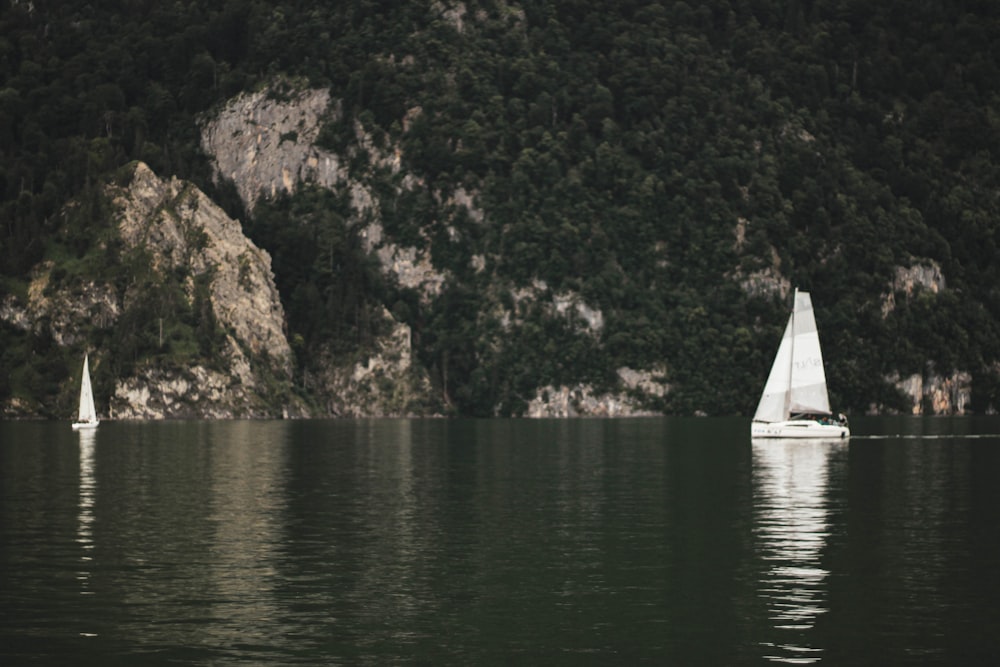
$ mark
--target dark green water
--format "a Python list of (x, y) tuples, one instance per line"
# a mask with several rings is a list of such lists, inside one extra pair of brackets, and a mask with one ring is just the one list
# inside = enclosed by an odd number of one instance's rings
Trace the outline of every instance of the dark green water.
[(855, 419), (850, 443), (754, 445), (747, 420), (685, 419), (530, 421), (492, 420), (104, 423), (92, 437), (71, 432), (68, 423), (0, 423), (0, 660), (2, 664), (630, 665), (635, 664), (715, 665), (822, 662), (829, 664), (988, 664), (1000, 654), (1000, 419)]

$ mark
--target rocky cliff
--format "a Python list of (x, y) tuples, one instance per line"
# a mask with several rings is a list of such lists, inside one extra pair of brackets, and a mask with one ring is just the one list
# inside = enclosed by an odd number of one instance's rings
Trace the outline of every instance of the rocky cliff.
[(239, 96), (229, 102), (220, 112), (203, 123), (202, 147), (214, 159), (217, 177), (233, 182), (248, 211), (252, 209), (260, 197), (273, 197), (280, 193), (292, 193), (305, 181), (324, 187), (331, 188), (347, 181), (347, 173), (338, 155), (315, 146), (322, 120), (339, 114), (339, 109), (331, 103), (329, 91), (320, 89), (289, 90), (277, 84), (268, 89)]
[[(353, 155), (338, 155), (317, 145), (321, 123), (340, 117), (339, 102), (331, 99), (327, 90), (293, 88), (285, 81), (277, 81), (266, 90), (233, 98), (217, 115), (203, 119), (202, 146), (213, 159), (216, 179), (231, 179), (250, 214), (262, 198), (270, 199), (280, 194), (293, 194), (305, 184), (348, 194), (352, 210), (351, 222), (366, 252), (377, 258), (384, 274), (398, 284), (418, 291), (426, 302), (438, 295), (447, 276), (433, 267), (427, 250), (398, 244), (385, 236), (380, 220), (379, 202), (363, 175), (352, 177), (344, 165)], [(318, 407), (318, 414), (329, 416), (392, 416), (439, 413), (440, 403), (424, 369), (412, 363), (409, 328), (383, 310), (384, 334), (348, 360), (327, 350), (315, 351), (311, 366), (321, 370), (308, 372), (303, 380)], [(372, 168), (397, 173), (401, 167), (399, 150), (380, 151), (359, 125), (355, 124), (355, 150), (363, 151)], [(400, 178), (401, 188), (413, 184), (412, 179)]]
[(971, 404), (972, 392), (972, 380), (970, 372), (957, 371), (944, 375), (939, 374), (931, 370), (923, 374), (914, 374), (901, 378), (897, 373), (885, 378), (905, 395), (911, 402), (909, 413), (916, 415), (922, 414), (937, 415), (961, 415), (966, 414)]
[[(294, 193), (305, 184), (349, 194), (353, 223), (366, 253), (377, 259), (384, 275), (402, 287), (418, 291), (423, 305), (433, 304), (455, 277), (434, 265), (430, 229), (417, 229), (415, 235), (427, 242), (417, 247), (396, 242), (382, 227), (380, 194), (366, 176), (376, 172), (393, 173), (396, 193), (425, 187), (418, 177), (406, 173), (401, 147), (375, 143), (358, 122), (353, 122), (354, 141), (342, 156), (318, 145), (321, 125), (332, 120), (342, 120), (340, 103), (325, 90), (301, 88), (279, 80), (269, 88), (232, 99), (217, 114), (203, 120), (202, 146), (214, 161), (216, 178), (233, 181), (250, 215), (261, 199)], [(434, 414), (449, 400), (446, 392), (433, 388), (427, 372), (413, 358), (409, 328), (384, 311), (385, 334), (349, 361), (324, 354), (323, 369), (303, 378), (318, 401), (320, 413), (340, 416)], [(666, 368), (639, 370), (621, 368), (613, 391), (598, 393), (588, 384), (537, 387), (526, 399), (526, 416), (540, 417), (645, 415), (669, 393)], [(600, 342), (605, 315), (572, 291), (551, 292), (544, 281), (536, 279), (526, 286), (496, 282), (481, 296), (483, 316), (497, 319), (504, 335), (515, 336), (527, 309), (574, 322), (579, 332)], [(931, 372), (903, 377), (894, 374), (883, 379), (898, 390), (914, 414), (964, 414), (971, 402), (971, 375), (964, 370), (943, 374)], [(754, 258), (725, 274), (751, 298), (787, 299), (794, 286), (783, 273), (778, 251), (768, 244)], [(886, 286), (881, 305), (883, 318), (895, 311), (897, 298), (909, 299), (918, 289), (937, 294), (947, 288), (943, 269), (933, 260), (916, 258), (910, 266), (899, 266)], [(475, 193), (460, 187), (452, 193), (432, 192), (440, 202), (481, 225), (488, 215), (477, 207)], [(739, 216), (734, 222), (734, 248), (745, 255), (752, 223)], [(488, 275), (497, 258), (470, 252), (473, 272)], [(789, 126), (782, 133), (806, 144), (816, 141), (807, 131)], [(446, 228), (451, 244), (463, 243), (462, 233), (443, 220), (433, 222)], [(403, 131), (424, 112), (414, 106), (402, 120)], [(447, 16), (460, 30), (465, 10)], [(347, 166), (356, 163), (362, 155), (368, 166), (360, 171)], [(493, 341), (487, 346), (498, 347), (502, 341)], [(886, 408), (872, 405), (872, 413)]]
[[(111, 265), (92, 272), (108, 278), (56, 277), (51, 261), (36, 266), (26, 299), (8, 295), (0, 308), (0, 317), (14, 326), (50, 337), (60, 347), (88, 348), (96, 377), (111, 368), (128, 370), (126, 375), (112, 377), (110, 391), (96, 396), (102, 416), (127, 419), (264, 417), (306, 413), (302, 402), (294, 398), (291, 389), (292, 352), (283, 331), (284, 314), (270, 268), (270, 257), (242, 234), (241, 227), (193, 185), (174, 179), (161, 179), (140, 162), (133, 167), (127, 184), (109, 187), (114, 219), (114, 239), (102, 241), (96, 251)], [(161, 304), (150, 303), (153, 294), (176, 282), (186, 302), (170, 310), (197, 311), (196, 303), (201, 298), (206, 306), (195, 325), (208, 330), (215, 347), (199, 351), (188, 342), (163, 340), (162, 332), (176, 324), (154, 316)], [(154, 340), (159, 331), (160, 342), (144, 354), (126, 353), (114, 343), (142, 338)]]
[[(140, 252), (161, 283), (179, 279), (190, 306), (204, 297), (219, 335), (214, 352), (187, 356), (181, 366), (164, 355), (145, 359), (114, 380), (101, 411), (117, 418), (216, 418), (294, 416), (396, 416), (441, 414), (449, 399), (414, 355), (410, 328), (382, 309), (382, 335), (351, 356), (320, 350), (310, 369), (293, 378), (294, 359), (284, 328), (284, 312), (267, 253), (244, 236), (239, 222), (232, 219), (191, 183), (159, 177), (142, 163), (136, 165), (127, 184), (110, 187), (121, 261)], [(362, 173), (352, 173), (346, 166), (357, 154), (339, 155), (317, 145), (321, 125), (342, 112), (327, 90), (297, 89), (283, 82), (259, 92), (240, 95), (202, 123), (202, 146), (212, 158), (217, 179), (231, 180), (251, 216), (259, 201), (295, 192), (305, 184), (349, 194), (352, 222), (365, 252), (377, 260), (384, 275), (402, 287), (417, 291), (423, 305), (433, 304), (454, 276), (434, 266), (431, 242), (419, 248), (396, 242), (382, 228), (379, 195)], [(36, 267), (26, 296), (7, 295), (0, 303), (0, 319), (22, 330), (42, 331), (61, 347), (86, 346), (88, 327), (112, 332), (146, 296), (136, 281), (81, 280), (70, 283), (53, 278), (55, 266), (47, 261)], [(598, 392), (588, 384), (538, 386), (526, 399), (526, 417), (644, 416), (670, 392), (667, 369), (620, 369), (613, 389)], [(499, 322), (500, 336), (516, 336), (528, 311), (571, 322), (581, 334), (600, 342), (605, 315), (571, 290), (555, 291), (538, 279), (524, 286), (496, 283), (482, 296), (482, 316)], [(911, 413), (963, 414), (970, 403), (971, 380), (968, 372), (885, 377), (909, 400)], [(885, 291), (881, 314), (890, 316), (899, 297), (908, 298), (917, 290), (946, 290), (944, 274), (936, 262), (918, 260), (910, 267), (899, 267)], [(786, 298), (792, 287), (773, 248), (757, 265), (729, 274), (749, 296)], [(370, 169), (394, 173), (398, 191), (423, 185), (405, 173), (399, 147), (377, 148), (356, 122), (354, 147), (367, 157)], [(447, 206), (481, 225), (487, 215), (475, 206), (475, 194), (460, 188), (447, 196)], [(471, 253), (474, 273), (488, 272), (495, 258)], [(115, 349), (91, 350), (92, 363), (98, 370)], [(734, 246), (744, 246), (748, 223), (736, 220)], [(11, 404), (4, 409), (8, 415), (32, 414), (30, 407)], [(451, 243), (462, 243), (461, 232), (447, 226)], [(141, 326), (162, 328), (162, 322), (144, 321)], [(296, 383), (310, 403), (296, 397)]]
[[(232, 181), (247, 210), (252, 212), (260, 199), (295, 193), (303, 184), (349, 193), (354, 220), (367, 250), (378, 257), (385, 273), (406, 286), (421, 290), (427, 299), (439, 293), (446, 276), (434, 268), (425, 250), (396, 244), (384, 235), (380, 219), (378, 199), (363, 176), (352, 176), (344, 164), (362, 151), (373, 169), (383, 169), (397, 174), (401, 166), (400, 149), (379, 150), (360, 125), (355, 123), (355, 146), (350, 154), (341, 156), (317, 145), (321, 123), (340, 117), (340, 104), (326, 90), (293, 88), (285, 81), (277, 81), (267, 89), (233, 98), (214, 116), (204, 119), (202, 127), (202, 147), (213, 160), (216, 179)], [(401, 189), (414, 184), (413, 178), (400, 178)]]
[(670, 389), (661, 379), (666, 369), (660, 369), (656, 372), (638, 371), (623, 367), (617, 370), (619, 390), (615, 392), (596, 393), (591, 385), (581, 384), (573, 386), (550, 386), (539, 389), (529, 403), (525, 416), (539, 418), (588, 416), (593, 417), (622, 417), (649, 416), (660, 414), (642, 407), (650, 395), (661, 399)]
[[(434, 301), (452, 277), (434, 267), (429, 246), (418, 248), (397, 243), (385, 233), (381, 223), (380, 200), (363, 174), (352, 174), (346, 166), (361, 149), (369, 161), (369, 170), (383, 170), (395, 174), (399, 190), (423, 185), (412, 176), (403, 173), (402, 151), (393, 145), (379, 149), (355, 122), (355, 153), (340, 156), (317, 145), (321, 124), (341, 116), (340, 104), (326, 90), (298, 88), (280, 80), (267, 89), (233, 98), (219, 113), (203, 120), (202, 146), (213, 159), (217, 179), (231, 179), (250, 214), (261, 199), (294, 192), (306, 183), (350, 195), (354, 224), (366, 252), (377, 258), (385, 275), (403, 287), (418, 290), (425, 305)], [(318, 398), (321, 412), (331, 415), (391, 415), (436, 412), (441, 402), (423, 369), (412, 360), (408, 328), (385, 311), (387, 333), (361, 354), (361, 361), (325, 359), (324, 370), (305, 379)], [(538, 387), (528, 401), (528, 416), (620, 416), (649, 414), (646, 405), (656, 404), (670, 389), (658, 379), (666, 376), (666, 369), (619, 370), (616, 390), (598, 394), (588, 385)], [(554, 317), (575, 318), (582, 334), (600, 338), (604, 315), (573, 292), (553, 293), (542, 280), (526, 286), (496, 284), (483, 296), (482, 311), (497, 320), (505, 334), (515, 336), (526, 308), (538, 308)], [(936, 375), (885, 378), (910, 400), (912, 412), (962, 413), (968, 404), (968, 373), (958, 372), (947, 377)], [(786, 299), (794, 287), (782, 273), (781, 261), (773, 247), (750, 270), (734, 270), (730, 275), (750, 297)], [(908, 297), (916, 289), (945, 290), (945, 279), (939, 266), (929, 260), (898, 268), (883, 300), (883, 316), (892, 312), (898, 293)], [(486, 213), (476, 208), (474, 195), (460, 189), (452, 194), (452, 204), (480, 224)], [(750, 222), (740, 217), (734, 224), (734, 248), (744, 248)], [(473, 254), (475, 272), (488, 271), (491, 258)], [(404, 121), (404, 127), (423, 112), (415, 107)], [(453, 242), (461, 243), (460, 234), (449, 228)]]
[(409, 326), (395, 321), (386, 310), (381, 314), (389, 333), (379, 338), (371, 350), (353, 363), (328, 359), (322, 366), (322, 370), (309, 380), (321, 387), (323, 412), (328, 416), (349, 417), (386, 416), (393, 417), (440, 415), (441, 405), (426, 373), (412, 358), (411, 332)]
[(144, 249), (149, 252), (153, 268), (161, 274), (180, 269), (188, 274), (185, 284), (189, 298), (194, 296), (194, 278), (210, 274), (209, 291), (213, 312), (234, 345), (245, 347), (251, 355), (268, 357), (283, 376), (291, 376), (291, 351), (283, 330), (284, 313), (271, 271), (270, 256), (245, 237), (238, 222), (230, 218), (203, 193), (192, 185), (175, 179), (161, 180), (145, 164), (138, 163), (129, 186), (112, 191), (119, 218), (118, 228), (126, 251)]
[[(341, 117), (340, 105), (325, 90), (300, 89), (278, 80), (269, 89), (232, 98), (216, 115), (203, 119), (202, 147), (213, 159), (216, 178), (232, 180), (250, 215), (261, 199), (294, 193), (305, 184), (350, 194), (352, 220), (365, 251), (377, 259), (385, 276), (400, 286), (417, 291), (424, 306), (433, 303), (453, 276), (435, 267), (431, 257), (431, 243), (419, 248), (396, 242), (385, 233), (381, 220), (380, 200), (365, 175), (379, 170), (397, 175), (397, 192), (425, 185), (413, 176), (402, 173), (402, 151), (397, 145), (379, 149), (358, 123), (354, 124), (354, 153), (340, 156), (317, 145), (321, 123)], [(326, 415), (371, 415), (436, 414), (449, 399), (431, 386), (427, 372), (412, 360), (409, 329), (385, 311), (385, 333), (369, 349), (359, 350), (362, 360), (338, 360), (332, 355), (324, 355), (324, 369), (304, 379)], [(663, 397), (664, 386), (649, 387), (647, 381), (629, 383), (630, 370), (615, 392), (593, 396), (589, 385), (570, 388), (538, 387), (527, 411), (528, 416), (575, 415), (595, 416), (649, 414), (642, 406), (646, 399)], [(536, 303), (553, 317), (577, 318), (582, 334), (600, 338), (604, 315), (573, 292), (552, 293), (541, 280), (527, 287), (497, 285), (490, 295), (483, 295), (482, 310), (496, 316), (507, 333), (522, 325), (518, 312)], [(443, 209), (459, 211), (480, 225), (485, 214), (476, 207), (474, 194), (460, 188), (445, 197)], [(351, 174), (346, 166), (360, 151), (364, 153), (369, 168)], [(471, 266), (477, 273), (487, 270), (490, 258), (472, 254)], [(463, 243), (461, 233), (443, 221), (451, 243)], [(414, 107), (403, 121), (404, 131), (423, 111)], [(427, 239), (424, 229), (417, 233)]]
[[(273, 390), (291, 382), (292, 353), (284, 332), (284, 312), (271, 271), (269, 255), (244, 236), (239, 223), (229, 217), (200, 190), (177, 179), (161, 180), (146, 165), (139, 163), (129, 185), (112, 191), (118, 218), (118, 228), (126, 252), (146, 251), (154, 271), (164, 276), (182, 272), (187, 299), (194, 301), (197, 279), (205, 278), (211, 311), (223, 334), (221, 361), (207, 359), (185, 368), (164, 369), (144, 364), (134, 376), (117, 381), (109, 409), (118, 418), (275, 416), (290, 411), (301, 412), (299, 405), (273, 405)], [(134, 296), (126, 290), (121, 301), (127, 305)]]

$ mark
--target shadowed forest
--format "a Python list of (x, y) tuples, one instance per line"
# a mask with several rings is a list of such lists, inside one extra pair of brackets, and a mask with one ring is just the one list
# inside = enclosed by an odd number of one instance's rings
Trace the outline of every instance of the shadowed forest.
[[(582, 383), (609, 388), (618, 368), (661, 368), (671, 391), (649, 407), (672, 414), (752, 414), (790, 307), (777, 285), (811, 290), (825, 355), (832, 404), (850, 412), (904, 410), (906, 402), (891, 378), (968, 371), (976, 412), (1000, 405), (1000, 231), (1000, 4), (991, 1), (801, 0), (430, 2), (206, 0), (201, 2), (4, 0), (0, 7), (0, 294), (24, 295), (33, 266), (54, 261), (57, 277), (98, 275), (125, 283), (137, 267), (107, 265), (102, 255), (115, 243), (103, 192), (127, 164), (141, 159), (160, 175), (191, 180), (242, 223), (246, 234), (271, 254), (299, 374), (325, 353), (350, 356), (372, 343), (383, 307), (412, 328), (414, 355), (457, 415), (519, 414), (539, 386)], [(380, 195), (381, 225), (395, 242), (430, 249), (434, 266), (449, 276), (440, 295), (429, 303), (385, 277), (364, 252), (344, 193), (312, 189), (261, 203), (250, 216), (230, 183), (216, 184), (200, 143), (201, 119), (241, 92), (260, 88), (277, 78), (329, 90), (344, 112), (321, 129), (321, 145), (346, 156)], [(44, 405), (79, 363), (81, 347), (69, 347), (0, 322), (0, 399), (16, 396)], [(492, 311), (512, 307), (511, 292), (542, 282), (553, 292), (573, 293), (603, 317), (596, 334), (575, 317), (532, 308), (512, 331)], [(140, 359), (158, 353), (134, 312), (113, 327), (84, 332)], [(382, 148), (399, 147), (404, 170), (422, 186), (400, 191), (396, 175), (374, 171), (355, 141), (355, 122)], [(211, 354), (213, 331), (200, 309), (178, 305), (171, 313), (187, 325), (176, 349)], [(939, 283), (904, 287), (896, 278), (913, 267), (932, 267)], [(460, 189), (473, 194), (480, 217), (454, 208), (451, 196)], [(160, 285), (149, 295), (168, 300), (170, 288)]]

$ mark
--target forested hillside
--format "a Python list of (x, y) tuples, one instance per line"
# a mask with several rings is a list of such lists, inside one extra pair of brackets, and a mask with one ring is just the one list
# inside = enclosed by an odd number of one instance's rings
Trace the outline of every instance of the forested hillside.
[[(910, 410), (902, 379), (968, 376), (974, 411), (1000, 407), (1000, 187), (1000, 3), (968, 0), (796, 0), (433, 2), (206, 0), (202, 2), (3, 0), (0, 30), (0, 295), (24, 295), (34, 266), (52, 260), (64, 281), (87, 271), (113, 271), (96, 259), (110, 241), (104, 194), (124, 166), (142, 160), (158, 174), (192, 181), (237, 219), (256, 244), (269, 252), (288, 322), (300, 392), (322, 359), (361, 352), (383, 331), (382, 309), (411, 327), (415, 358), (429, 374), (445, 410), (472, 415), (519, 414), (542, 387), (581, 384), (610, 389), (620, 368), (655, 370), (671, 390), (645, 404), (664, 413), (751, 414), (773, 357), (795, 286), (813, 292), (833, 405), (852, 412)], [(377, 193), (379, 222), (389, 239), (426, 250), (445, 279), (440, 292), (428, 298), (382, 274), (360, 240), (362, 224), (345, 191), (308, 187), (247, 206), (234, 183), (215, 180), (200, 130), (228, 99), (275, 83), (328, 91), (342, 112), (326, 118), (318, 139)], [(64, 389), (88, 341), (66, 347), (5, 321), (0, 324), (0, 399), (20, 396), (43, 406)], [(518, 300), (526, 292), (573, 296), (586, 310), (558, 312)], [(373, 150), (397, 154), (403, 170), (395, 174), (372, 167)], [(459, 193), (469, 193), (475, 205), (456, 205)], [(358, 143), (358, 126), (374, 145)]]

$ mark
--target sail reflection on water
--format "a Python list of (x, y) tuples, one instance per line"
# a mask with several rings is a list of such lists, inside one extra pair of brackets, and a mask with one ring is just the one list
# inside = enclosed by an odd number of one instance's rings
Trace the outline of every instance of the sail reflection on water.
[(89, 583), (91, 572), (92, 553), (94, 546), (93, 527), (96, 490), (94, 451), (96, 433), (93, 429), (79, 430), (79, 497), (76, 541), (82, 550), (81, 565), (76, 577), (81, 583), (81, 594), (90, 594)]
[(828, 571), (822, 567), (822, 556), (829, 532), (829, 512), (826, 504), (829, 458), (832, 453), (848, 446), (844, 441), (809, 440), (791, 441), (767, 440), (753, 443), (754, 519), (756, 550), (762, 562), (758, 583), (758, 596), (767, 606), (771, 626), (765, 646), (765, 657), (771, 661), (804, 664), (820, 661), (823, 648), (811, 645), (810, 632), (819, 616), (827, 610), (826, 604)]

